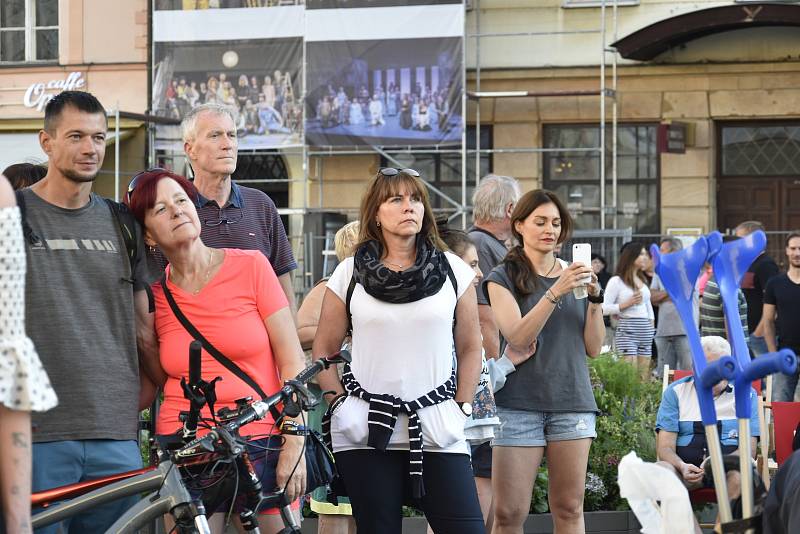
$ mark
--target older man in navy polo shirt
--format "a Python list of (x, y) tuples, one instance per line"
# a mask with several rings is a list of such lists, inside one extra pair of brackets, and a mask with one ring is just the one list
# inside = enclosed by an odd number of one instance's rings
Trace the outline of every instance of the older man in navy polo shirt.
[[(294, 315), (296, 307), (291, 277), (291, 273), (297, 266), (283, 225), (273, 201), (263, 191), (238, 185), (232, 181), (231, 176), (236, 169), (238, 145), (234, 113), (233, 109), (217, 104), (205, 104), (194, 108), (186, 115), (181, 124), (185, 152), (191, 163), (194, 175), (193, 182), (200, 194), (196, 205), (202, 228), (201, 240), (210, 247), (260, 250), (269, 260), (279, 280)], [(157, 260), (161, 269), (167, 261), (157, 252)]]

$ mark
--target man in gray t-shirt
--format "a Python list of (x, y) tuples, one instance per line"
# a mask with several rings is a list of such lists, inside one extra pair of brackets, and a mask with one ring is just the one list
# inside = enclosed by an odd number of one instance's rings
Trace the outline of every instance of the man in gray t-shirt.
[[(681, 319), (675, 306), (670, 299), (659, 277), (655, 275), (651, 284), (651, 305), (659, 307), (658, 321), (655, 339), (658, 356), (656, 368), (656, 374), (659, 379), (662, 378), (664, 365), (668, 364), (670, 369), (692, 369), (692, 358), (689, 343)], [(674, 252), (682, 249), (682, 242), (673, 236), (661, 240), (660, 249), (662, 254)], [(693, 306), (695, 323), (698, 319), (698, 292), (695, 290)]]
[[(46, 106), (44, 129), (39, 133), (41, 146), (49, 158), (48, 172), (44, 179), (20, 193), (25, 212), (27, 274), (25, 324), (59, 399), (58, 408), (33, 416), (33, 492), (135, 469), (142, 466), (137, 441), (137, 416), (140, 405), (140, 383), (136, 317), (148, 314), (143, 256), (144, 246), (139, 229), (134, 224), (137, 256), (131, 261), (120, 223), (107, 202), (90, 191), (104, 159), (107, 125), (105, 110), (92, 94), (69, 90), (56, 95)], [(36, 532), (104, 532), (135, 501), (135, 497), (112, 502)], [(154, 339), (142, 337), (138, 349), (144, 351), (155, 348)]]
[[(487, 277), (495, 267), (501, 263), (507, 252), (505, 241), (511, 238), (511, 214), (520, 196), (519, 182), (511, 177), (490, 174), (482, 178), (473, 196), (474, 216), (473, 226), (469, 231), (469, 235), (476, 247), (480, 269)], [(486, 358), (498, 358), (500, 349), (499, 332), (486, 296), (480, 287), (477, 293), (480, 326)]]

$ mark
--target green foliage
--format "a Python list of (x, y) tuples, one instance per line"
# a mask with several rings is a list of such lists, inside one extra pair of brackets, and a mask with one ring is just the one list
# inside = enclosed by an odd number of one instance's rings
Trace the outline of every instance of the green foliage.
[(592, 474), (598, 476), (606, 492), (589, 490), (599, 484), (587, 484), (585, 507), (586, 511), (601, 510), (628, 510), (627, 502), (619, 496), (617, 481), (618, 464), (622, 456), (633, 450), (645, 461), (655, 461), (655, 418), (661, 398), (660, 383), (652, 381), (641, 381), (635, 368), (608, 352), (590, 361), (590, 376), (595, 397), (600, 413), (597, 419), (597, 437), (591, 447), (588, 469), (590, 480)]
[(547, 513), (549, 510), (548, 495), (548, 474), (546, 466), (540, 466), (534, 485), (534, 489), (531, 501), (531, 513)]
[[(598, 436), (592, 444), (588, 465), (584, 506), (585, 511), (610, 510), (628, 510), (627, 502), (619, 496), (617, 481), (618, 463), (624, 455), (633, 450), (645, 461), (655, 461), (655, 418), (661, 397), (661, 383), (651, 381), (643, 382), (639, 379), (637, 371), (634, 367), (619, 359), (612, 353), (606, 353), (589, 361), (590, 378), (599, 412), (596, 427)], [(542, 513), (547, 511), (547, 471), (542, 467), (537, 478), (531, 504), (531, 513)]]

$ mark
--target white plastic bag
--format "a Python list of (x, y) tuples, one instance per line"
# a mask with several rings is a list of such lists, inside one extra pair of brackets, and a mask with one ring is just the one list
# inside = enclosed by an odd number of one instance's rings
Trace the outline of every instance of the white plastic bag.
[[(695, 532), (693, 512), (687, 490), (675, 474), (661, 466), (643, 461), (632, 451), (621, 459), (618, 470), (618, 481), (621, 497), (625, 498), (642, 526), (641, 532), (645, 534), (691, 534)], [(656, 501), (661, 505), (657, 506)]]

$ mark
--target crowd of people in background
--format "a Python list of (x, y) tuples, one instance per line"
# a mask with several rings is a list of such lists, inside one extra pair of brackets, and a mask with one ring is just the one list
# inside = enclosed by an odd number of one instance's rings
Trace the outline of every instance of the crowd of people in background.
[(189, 74), (176, 76), (170, 80), (164, 95), (167, 116), (181, 120), (196, 106), (204, 104), (218, 104), (228, 106), (238, 111), (236, 122), (237, 132), (241, 135), (266, 135), (272, 133), (291, 133), (299, 131), (302, 126), (302, 108), (296, 96), (295, 85), (290, 72), (277, 69), (270, 74), (263, 75), (226, 73), (222, 72), (202, 78)]
[(365, 84), (357, 88), (340, 86), (336, 89), (331, 83), (317, 99), (315, 109), (316, 116), (323, 128), (345, 125), (355, 126), (359, 125), (384, 126), (390, 117), (396, 118), (401, 129), (427, 131), (441, 131), (446, 130), (449, 112), (448, 92), (446, 88), (432, 88), (428, 85), (416, 84), (410, 93), (402, 93), (399, 87), (393, 83), (389, 83), (385, 90), (382, 85), (377, 86), (371, 93)]
[[(671, 369), (692, 366), (685, 333), (643, 242), (625, 243), (614, 266), (597, 254), (589, 265), (565, 261), (556, 252), (570, 237), (574, 222), (562, 199), (547, 189), (522, 192), (516, 179), (491, 174), (483, 178), (474, 192), (474, 225), (465, 233), (434, 217), (422, 176), (413, 169), (380, 168), (367, 185), (357, 220), (338, 231), (335, 241), (339, 263), (330, 277), (318, 283), (297, 309), (291, 273), (298, 267), (274, 202), (263, 192), (233, 183), (240, 116), (232, 102), (252, 102), (250, 90), (275, 105), (279, 95), (242, 76), (235, 91), (219, 99), (219, 77), (212, 100), (178, 80), (172, 98), (197, 99), (182, 113), (182, 138), (194, 175), (192, 180), (163, 169), (146, 169), (131, 180), (122, 206), (90, 191), (105, 155), (107, 125), (104, 107), (88, 92), (64, 91), (48, 102), (40, 140), (49, 165), (15, 165), (5, 170), (18, 192), (0, 178), (0, 289), (6, 297), (0, 305), (0, 459), (3, 521), (10, 532), (30, 533), (29, 493), (140, 467), (136, 415), (164, 391), (156, 432), (165, 436), (181, 428), (179, 412), (188, 405), (179, 385), (189, 374), (183, 351), (193, 337), (184, 319), (203, 332), (251, 382), (204, 352), (203, 379), (223, 376), (216, 407), (233, 406), (239, 398), (272, 392), (309, 362), (349, 346), (353, 362), (321, 373), (316, 391), (325, 402), (307, 423), (323, 432), (340, 474), (337, 503), (316, 492), (310, 504), (320, 515), (320, 533), (401, 533), (403, 504), (422, 509), (434, 534), (520, 533), (541, 462), (547, 460), (550, 508), (556, 532), (582, 533), (586, 471), (598, 414), (586, 360), (602, 353), (606, 342), (647, 381), (666, 363)], [(773, 259), (763, 253), (749, 269), (739, 295), (740, 319), (754, 357), (764, 350), (800, 349), (796, 310), (800, 297), (800, 232), (785, 239), (789, 271), (781, 275)], [(661, 464), (691, 488), (707, 485), (698, 451), (697, 400), (691, 376), (665, 390), (655, 427)], [(270, 417), (255, 425), (248, 446), (265, 489), (282, 486), (292, 501), (306, 490), (301, 436), (273, 436)], [(710, 271), (695, 309), (708, 361), (730, 353), (718, 288)], [(43, 532), (102, 532), (136, 497), (87, 510)], [(733, 426), (733, 393), (722, 383), (714, 398), (723, 429)], [(268, 533), (282, 528), (276, 510), (264, 506), (257, 521)], [(774, 400), (793, 400), (798, 375), (781, 378)], [(763, 228), (756, 220), (740, 224), (732, 240)], [(663, 254), (681, 250), (681, 241), (667, 236), (659, 244)], [(734, 451), (739, 439), (724, 431), (723, 447)], [(223, 497), (209, 513), (239, 505)], [(223, 514), (216, 514), (212, 531), (224, 532)], [(388, 93), (374, 95), (370, 101), (388, 105)], [(282, 445), (277, 456), (258, 453)]]

